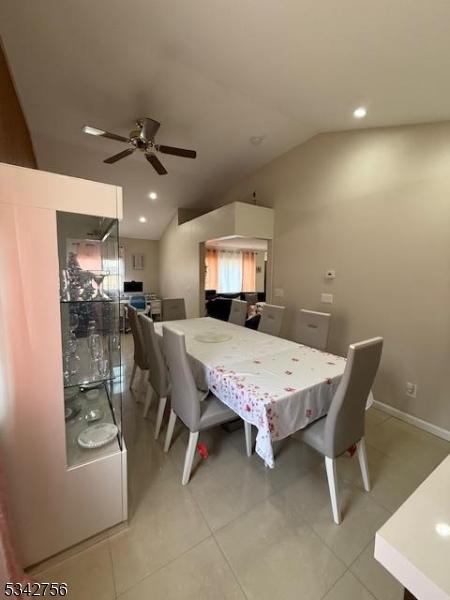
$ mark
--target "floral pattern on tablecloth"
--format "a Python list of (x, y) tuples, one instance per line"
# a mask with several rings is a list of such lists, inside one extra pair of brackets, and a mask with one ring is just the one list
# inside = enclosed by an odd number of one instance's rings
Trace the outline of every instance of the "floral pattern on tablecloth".
[[(239, 326), (209, 318), (201, 318), (169, 322), (165, 324), (185, 333), (187, 350), (197, 386), (201, 389), (209, 389), (222, 401), (246, 421), (257, 427), (256, 451), (270, 468), (274, 466), (272, 442), (286, 437), (305, 427), (322, 416), (326, 415), (345, 368), (346, 359), (335, 355)], [(208, 333), (229, 333), (229, 340), (219, 343), (206, 343), (196, 340), (197, 335)], [(162, 324), (156, 323), (154, 329), (162, 336)], [(368, 407), (374, 401), (371, 394), (368, 400)]]
[[(248, 361), (240, 361), (231, 368), (224, 365), (214, 365), (208, 369), (209, 387), (216, 396), (245, 420), (257, 426), (256, 451), (269, 467), (274, 467), (274, 460), (272, 442), (286, 437), (306, 426), (327, 413), (345, 367), (345, 358), (333, 357), (332, 365), (329, 356), (296, 344), (297, 354), (292, 357), (292, 351), (285, 352)], [(289, 362), (296, 362), (296, 366), (285, 369)], [(308, 355), (308, 360), (301, 360), (301, 354)]]

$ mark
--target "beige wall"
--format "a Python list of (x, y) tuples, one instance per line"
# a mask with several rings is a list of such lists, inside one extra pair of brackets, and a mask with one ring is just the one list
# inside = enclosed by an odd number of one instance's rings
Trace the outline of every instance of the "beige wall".
[(17, 97), (0, 39), (0, 153), (0, 162), (8, 163), (31, 168), (36, 168), (36, 162), (30, 136), (19, 101)]
[(167, 297), (185, 297), (188, 318), (201, 315), (200, 304), (200, 290), (203, 286), (201, 266), (205, 262), (200, 257), (202, 242), (239, 233), (248, 237), (253, 237), (271, 239), (273, 235), (273, 211), (258, 207), (248, 205), (242, 206), (238, 203), (233, 203), (210, 212), (178, 226), (178, 216), (174, 217), (164, 233), (160, 241), (160, 253), (159, 270), (162, 296)]
[[(144, 292), (160, 293), (159, 276), (159, 242), (154, 240), (127, 238), (120, 237), (120, 244), (125, 248), (125, 281), (144, 281)], [(132, 254), (144, 254), (144, 270), (134, 270)]]
[[(301, 307), (331, 311), (332, 317), (329, 348), (334, 353), (345, 354), (348, 343), (381, 334), (385, 340), (382, 362), (375, 388), (375, 398), (450, 431), (450, 386), (447, 375), (450, 359), (450, 123), (436, 124), (319, 135), (281, 157), (234, 187), (222, 200), (226, 202), (249, 197), (254, 189), (263, 203), (275, 209), (273, 288), (282, 288), (285, 296), (273, 298), (274, 302), (287, 306), (284, 335), (293, 337), (296, 311)], [(418, 397), (414, 400), (405, 396), (405, 381), (418, 383)], [(334, 305), (320, 304), (320, 292), (334, 293)], [(330, 268), (336, 269), (336, 280), (325, 281), (323, 272)]]

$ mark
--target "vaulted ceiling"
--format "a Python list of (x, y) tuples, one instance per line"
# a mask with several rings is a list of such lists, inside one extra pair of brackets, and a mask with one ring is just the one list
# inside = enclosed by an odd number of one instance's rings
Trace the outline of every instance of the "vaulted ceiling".
[[(132, 237), (158, 238), (177, 207), (211, 206), (237, 180), (320, 131), (446, 120), (450, 118), (450, 4), (447, 0), (203, 0), (39, 0), (34, 2), (3, 0), (0, 5), (0, 31), (29, 127), (41, 169), (122, 185), (125, 193), (125, 215), (121, 233)], [(169, 175), (158, 176), (139, 152), (111, 166), (101, 160), (125, 148), (119, 142), (88, 136), (81, 132), (82, 125), (88, 124), (127, 136), (137, 117), (149, 116), (161, 122), (158, 143), (197, 149), (197, 160), (161, 156)], [(369, 115), (359, 123), (351, 117), (354, 107), (367, 105)], [(264, 137), (258, 146), (249, 141), (254, 135)], [(159, 194), (154, 202), (148, 197), (150, 190)], [(146, 224), (138, 221), (140, 215), (147, 218)]]

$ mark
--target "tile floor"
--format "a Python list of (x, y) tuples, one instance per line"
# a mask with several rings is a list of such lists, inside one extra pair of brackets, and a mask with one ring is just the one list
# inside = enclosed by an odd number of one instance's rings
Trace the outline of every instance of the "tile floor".
[[(129, 527), (100, 537), (98, 542), (86, 548), (85, 544), (33, 570), (36, 580), (68, 582), (70, 600), (166, 600), (185, 599), (208, 600), (231, 599), (274, 600), (402, 600), (402, 588), (373, 558), (374, 533), (390, 515), (450, 451), (450, 444), (374, 409), (367, 413), (366, 439), (372, 486), (370, 494), (363, 491), (356, 458), (341, 457), (338, 467), (344, 519), (340, 527), (333, 524), (324, 469), (320, 457), (293, 438), (279, 444), (276, 469), (268, 471), (257, 456), (246, 458), (243, 429), (228, 434), (220, 428), (200, 436), (211, 454), (205, 462), (197, 456), (190, 485), (181, 487), (181, 474), (187, 433), (179, 426), (171, 451), (166, 456), (162, 450), (163, 434), (158, 442), (153, 441), (154, 409), (146, 421), (141, 417), (142, 405), (127, 391), (124, 397), (124, 429), (128, 451), (130, 514)], [(127, 376), (131, 373), (132, 339), (126, 335), (123, 344)]]

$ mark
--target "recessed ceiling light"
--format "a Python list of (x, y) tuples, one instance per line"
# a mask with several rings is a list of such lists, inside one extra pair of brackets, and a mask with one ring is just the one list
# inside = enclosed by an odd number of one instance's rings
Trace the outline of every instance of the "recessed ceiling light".
[(152, 192), (149, 193), (149, 198), (152, 200), (156, 200), (157, 198), (157, 193), (152, 191)]
[(251, 144), (256, 146), (260, 145), (264, 141), (266, 136), (262, 135), (260, 136), (253, 136), (249, 138), (249, 140)]
[(144, 223), (146, 223), (147, 220), (146, 217), (142, 216), (140, 217), (139, 218), (139, 222)]
[(436, 531), (440, 536), (445, 537), (449, 537), (450, 535), (450, 526), (446, 523), (438, 523), (435, 527)]
[(364, 118), (367, 114), (367, 109), (364, 107), (358, 107), (353, 111), (353, 115), (356, 119), (360, 119)]

